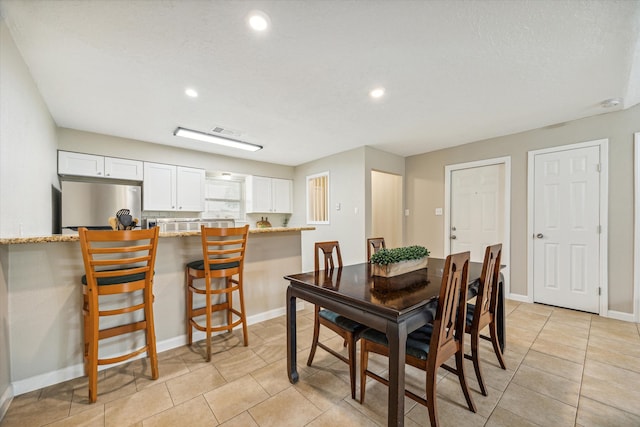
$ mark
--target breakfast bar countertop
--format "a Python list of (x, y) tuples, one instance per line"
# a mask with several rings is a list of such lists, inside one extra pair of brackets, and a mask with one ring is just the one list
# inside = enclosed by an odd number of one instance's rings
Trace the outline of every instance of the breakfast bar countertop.
[[(24, 237), (20, 237), (0, 238), (0, 245), (22, 244), (33, 243), (44, 243), (67, 242), (72, 242), (79, 241), (79, 236), (76, 234), (54, 234), (52, 235)], [(315, 230), (315, 227), (269, 227), (267, 228), (254, 228), (249, 230), (249, 234), (283, 233), (284, 232), (297, 232), (311, 230)], [(191, 231), (176, 231), (162, 232), (158, 235), (161, 237), (178, 237), (195, 236), (200, 235), (200, 231), (193, 230)]]

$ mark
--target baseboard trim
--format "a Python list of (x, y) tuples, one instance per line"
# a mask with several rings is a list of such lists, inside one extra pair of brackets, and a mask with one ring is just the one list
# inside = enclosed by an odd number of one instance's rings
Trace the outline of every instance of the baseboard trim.
[(506, 299), (512, 300), (515, 301), (527, 303), (531, 303), (533, 302), (531, 298), (526, 295), (516, 294), (511, 293), (507, 295)]
[(7, 412), (12, 401), (14, 396), (13, 392), (13, 388), (10, 383), (0, 397), (0, 421), (3, 419)]
[(636, 322), (634, 314), (632, 313), (621, 312), (612, 310), (608, 310), (607, 314), (606, 312), (606, 317), (618, 320), (630, 322), (634, 323)]
[[(80, 377), (84, 376), (84, 365), (81, 363), (14, 382), (10, 385), (11, 391), (11, 398), (18, 395)], [(282, 307), (247, 317), (247, 324), (250, 325), (258, 323), (284, 315), (287, 311)], [(156, 348), (159, 353), (181, 346), (186, 345), (187, 339), (186, 334), (167, 339), (156, 343)], [(204, 339), (206, 334), (200, 331), (194, 331), (193, 336), (193, 341), (198, 341)], [(121, 365), (147, 356), (143, 354), (136, 357), (120, 363)], [(296, 309), (299, 311), (304, 309), (304, 301), (297, 301)], [(99, 370), (107, 369), (118, 364), (111, 364), (113, 365), (100, 366)], [(5, 402), (0, 401), (0, 406)]]

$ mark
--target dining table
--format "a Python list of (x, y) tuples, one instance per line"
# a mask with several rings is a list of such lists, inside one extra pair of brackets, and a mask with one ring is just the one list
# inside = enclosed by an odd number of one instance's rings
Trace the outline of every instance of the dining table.
[[(404, 421), (405, 369), (406, 340), (409, 333), (433, 321), (441, 284), (445, 259), (429, 257), (426, 268), (392, 277), (373, 276), (373, 269), (370, 263), (355, 264), (337, 268), (288, 275), (283, 277), (289, 282), (286, 293), (287, 345), (287, 369), (290, 383), (298, 382), (296, 335), (296, 303), (298, 298), (335, 312), (386, 334), (389, 344), (389, 367), (388, 426), (402, 426)], [(506, 343), (505, 334), (504, 279), (501, 273), (498, 285), (498, 300), (496, 308), (496, 321), (500, 346), (504, 352)], [(470, 262), (468, 299), (472, 299), (477, 293), (483, 262)]]

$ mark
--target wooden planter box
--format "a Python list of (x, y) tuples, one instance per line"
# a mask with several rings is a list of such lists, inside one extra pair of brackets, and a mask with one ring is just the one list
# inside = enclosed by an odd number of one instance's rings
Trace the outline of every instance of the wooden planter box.
[(419, 259), (413, 260), (404, 261), (396, 263), (385, 265), (372, 264), (373, 272), (373, 276), (390, 277), (396, 276), (417, 270), (426, 268), (428, 257), (424, 257)]

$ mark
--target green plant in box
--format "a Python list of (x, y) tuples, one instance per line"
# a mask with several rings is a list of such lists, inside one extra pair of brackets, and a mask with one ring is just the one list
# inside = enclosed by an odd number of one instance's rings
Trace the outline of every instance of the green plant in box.
[(429, 255), (429, 250), (422, 246), (415, 245), (411, 246), (387, 249), (382, 249), (372, 255), (370, 261), (372, 264), (383, 265), (387, 265), (404, 261), (414, 260), (423, 258)]

